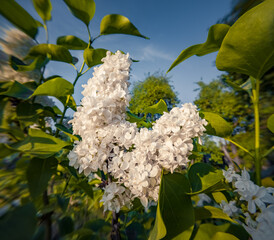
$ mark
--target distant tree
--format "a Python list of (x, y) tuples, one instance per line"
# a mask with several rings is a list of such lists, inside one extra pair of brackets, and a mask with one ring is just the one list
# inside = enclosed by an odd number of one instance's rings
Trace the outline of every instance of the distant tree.
[(132, 92), (132, 97), (129, 108), (132, 113), (138, 114), (143, 113), (144, 109), (156, 103), (161, 99), (165, 101), (168, 107), (168, 110), (171, 110), (175, 105), (179, 103), (179, 98), (178, 100), (177, 93), (173, 90), (173, 86), (170, 83), (170, 79), (162, 74), (157, 74), (157, 73), (147, 77), (144, 81), (140, 81), (134, 84)]

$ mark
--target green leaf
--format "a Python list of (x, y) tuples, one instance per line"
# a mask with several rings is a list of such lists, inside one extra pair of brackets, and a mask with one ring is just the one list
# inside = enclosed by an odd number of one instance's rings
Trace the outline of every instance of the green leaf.
[(201, 224), (198, 229), (196, 235), (191, 239), (196, 240), (224, 240), (236, 240), (238, 239), (243, 240), (248, 240), (249, 236), (245, 229), (239, 225), (228, 223), (220, 225), (216, 225), (209, 223), (205, 223), (207, 224)]
[(41, 130), (37, 129), (34, 129), (30, 128), (29, 131), (29, 135), (22, 141), (20, 141), (10, 145), (11, 148), (17, 151), (23, 152), (40, 158), (46, 158), (51, 156), (55, 154), (60, 151), (63, 147), (70, 145), (70, 143), (69, 142), (65, 142), (48, 134), (47, 134)]
[(164, 100), (160, 99), (161, 100), (157, 103), (151, 106), (144, 109), (144, 113), (146, 114), (151, 113), (153, 115), (158, 114), (156, 113), (161, 114), (165, 113), (163, 112), (168, 112), (167, 106)]
[(52, 79), (38, 86), (36, 90), (33, 93), (31, 97), (36, 96), (43, 95), (48, 96), (52, 96), (57, 98), (58, 99), (65, 105), (68, 99), (68, 96), (72, 95), (74, 91), (74, 87), (73, 84), (66, 80), (60, 77), (58, 77), (53, 79)]
[(274, 133), (274, 114), (273, 114), (268, 118), (267, 122), (267, 126), (269, 130), (273, 133)]
[(94, 194), (93, 195), (93, 190), (91, 185), (89, 185), (87, 181), (83, 180), (84, 181), (80, 181), (78, 184), (79, 187), (91, 198), (93, 198)]
[(194, 45), (186, 49), (184, 49), (170, 67), (167, 72), (168, 72), (176, 66), (190, 57), (194, 55), (201, 56), (217, 51), (218, 51), (221, 45), (223, 40), (227, 33), (230, 27), (229, 25), (223, 24), (216, 24), (212, 26), (211, 26), (209, 30), (207, 39), (205, 43), (201, 44)]
[(100, 34), (102, 35), (115, 34), (125, 34), (132, 35), (140, 37), (147, 39), (150, 39), (140, 33), (136, 27), (129, 21), (129, 19), (124, 16), (116, 14), (111, 14), (103, 17), (103, 18), (100, 25)]
[(2, 15), (12, 23), (28, 35), (34, 39), (38, 31), (37, 23), (36, 22), (28, 12), (23, 9), (20, 5), (13, 0), (1, 0), (0, 9), (0, 14)]
[(25, 100), (29, 98), (33, 92), (33, 91), (26, 87), (22, 84), (16, 81), (12, 81), (8, 82), (4, 85), (1, 86), (2, 89), (6, 89), (4, 91), (0, 92), (0, 95), (2, 95), (16, 98)]
[(240, 17), (233, 25), (228, 32), (223, 42), (216, 59), (216, 65), (219, 70), (224, 71), (242, 73), (253, 77), (259, 80), (274, 64), (274, 11), (274, 5), (272, 0), (267, 0), (253, 8)]
[(223, 189), (223, 185), (219, 183), (223, 180), (224, 177), (222, 171), (218, 169), (216, 169), (209, 164), (203, 163), (194, 163), (190, 168), (188, 172), (188, 176), (190, 184), (192, 189), (192, 193), (198, 194), (198, 193), (214, 191), (218, 190)]
[(21, 102), (16, 108), (17, 117), (19, 121), (23, 121), (26, 127), (38, 121), (39, 117), (39, 114), (43, 113), (44, 109), (42, 105), (35, 103), (32, 104), (28, 102)]
[(150, 234), (149, 239), (150, 240), (156, 240), (161, 239), (166, 236), (167, 231), (161, 215), (159, 203), (157, 207), (156, 218), (155, 223), (153, 228)]
[(57, 45), (61, 45), (67, 48), (67, 49), (76, 50), (83, 50), (87, 48), (88, 46), (88, 44), (79, 38), (75, 36), (71, 35), (66, 35), (68, 36), (64, 36), (58, 37), (57, 41)]
[(31, 48), (28, 54), (27, 58), (35, 58), (39, 56), (47, 57), (51, 60), (64, 62), (68, 63), (72, 63), (72, 57), (68, 49), (62, 46), (58, 45), (51, 44), (47, 44), (43, 43), (45, 44), (38, 44)]
[(41, 195), (47, 188), (48, 182), (53, 174), (56, 172), (57, 164), (58, 166), (58, 161), (54, 158), (46, 158), (42, 159), (38, 158), (32, 158), (30, 162), (27, 171), (27, 177), (28, 185), (31, 197), (35, 199)]
[(221, 219), (229, 221), (233, 223), (237, 224), (237, 222), (229, 217), (226, 213), (224, 213), (222, 209), (211, 206), (203, 206), (205, 207), (201, 207), (195, 208), (195, 221), (198, 221), (208, 219)]
[(7, 144), (1, 143), (0, 144), (0, 158), (2, 159), (14, 153), (14, 150), (10, 149)]
[(34, 207), (32, 203), (28, 203), (28, 204), (21, 206), (20, 206), (9, 212), (7, 214), (0, 218), (0, 224), (1, 240), (9, 240), (28, 239), (32, 239), (32, 235), (34, 234), (36, 227), (37, 223), (36, 212)]
[(67, 5), (74, 16), (79, 19), (83, 22), (88, 26), (95, 13), (96, 6), (94, 1), (92, 0), (64, 0), (64, 1)]
[(63, 213), (65, 213), (69, 203), (70, 199), (69, 197), (62, 197), (59, 195), (57, 195), (57, 202), (61, 209), (62, 209)]
[(106, 52), (109, 50), (98, 48), (100, 49), (92, 49), (89, 48), (85, 49), (83, 56), (85, 61), (88, 66), (88, 67), (92, 67), (102, 63), (101, 59), (105, 57), (106, 57)]
[(207, 134), (222, 137), (226, 137), (231, 135), (232, 133), (232, 128), (230, 124), (219, 115), (215, 113), (209, 112), (200, 112), (201, 119), (202, 118), (204, 118), (208, 123), (207, 127), (206, 125), (205, 127), (207, 131), (206, 132)]
[(58, 222), (59, 232), (61, 237), (66, 235), (74, 231), (74, 223), (71, 217), (70, 216), (66, 216), (58, 220)]
[[(161, 181), (159, 197), (157, 214), (156, 217), (156, 223), (160, 225), (155, 225), (150, 237), (150, 239), (160, 239), (164, 236), (163, 240), (164, 239), (171, 239), (180, 234), (191, 227), (194, 223), (194, 210), (192, 205), (191, 198), (187, 194), (190, 190), (190, 185), (188, 180), (185, 175), (178, 173), (169, 174), (163, 175)], [(161, 229), (164, 224), (166, 231), (166, 236), (164, 229)]]
[(55, 124), (56, 128), (60, 130), (65, 134), (70, 137), (72, 141), (79, 141), (80, 139), (79, 135), (78, 137), (73, 135), (73, 132), (65, 127), (64, 125), (60, 124)]
[(25, 72), (26, 71), (32, 71), (36, 69), (39, 69), (44, 66), (49, 62), (49, 59), (44, 57), (45, 56), (40, 56), (36, 57), (30, 65), (27, 65), (19, 59), (13, 56), (11, 56), (9, 62), (10, 65), (14, 70), (19, 71)]
[(35, 9), (44, 22), (47, 21), (51, 20), (51, 14), (52, 6), (50, 0), (33, 0), (33, 4), (35, 8)]

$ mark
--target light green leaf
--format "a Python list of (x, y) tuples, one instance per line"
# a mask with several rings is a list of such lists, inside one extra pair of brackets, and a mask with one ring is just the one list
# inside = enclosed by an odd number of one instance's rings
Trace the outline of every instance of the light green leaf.
[(16, 81), (10, 81), (3, 85), (1, 85), (1, 88), (6, 90), (0, 92), (0, 95), (2, 95), (16, 98), (25, 100), (27, 99), (32, 95), (33, 91), (26, 87), (22, 84)]
[(223, 191), (224, 192), (217, 191), (219, 192), (213, 192), (212, 195), (213, 199), (219, 204), (223, 201), (228, 202), (228, 199), (230, 199), (230, 197), (228, 193)]
[(167, 72), (168, 72), (176, 66), (185, 60), (194, 55), (201, 56), (217, 51), (218, 51), (222, 43), (222, 42), (230, 27), (229, 25), (223, 24), (216, 24), (212, 26), (211, 26), (209, 30), (207, 39), (205, 43), (201, 44), (194, 45), (186, 49), (184, 49), (170, 67)]
[(229, 221), (237, 224), (237, 222), (229, 217), (226, 213), (224, 213), (222, 209), (211, 206), (203, 206), (205, 207), (201, 207), (195, 208), (195, 221), (198, 221), (208, 219), (221, 219)]
[(267, 0), (253, 8), (240, 17), (232, 26), (225, 37), (216, 59), (216, 65), (219, 70), (224, 71), (242, 73), (253, 77), (259, 80), (274, 64), (274, 7), (273, 0)]
[(161, 239), (166, 236), (167, 231), (161, 215), (159, 204), (158, 205), (157, 207), (156, 218), (153, 229), (152, 230), (149, 237), (149, 240), (156, 240)]
[[(186, 194), (190, 192), (190, 185), (188, 180), (185, 175), (178, 173), (169, 174), (163, 175), (161, 181), (159, 197), (158, 205), (159, 209), (158, 213), (156, 216), (156, 223), (160, 224), (159, 226), (155, 225), (153, 230), (150, 239), (172, 239), (183, 232), (191, 227), (194, 223), (194, 211), (191, 200), (190, 196)], [(162, 238), (165, 231), (158, 229), (164, 225), (166, 230), (166, 234), (164, 238)], [(161, 238), (157, 238), (159, 235)]]
[(68, 63), (72, 63), (72, 57), (68, 49), (62, 46), (58, 45), (51, 44), (47, 44), (43, 43), (45, 44), (38, 44), (31, 48), (28, 54), (27, 58), (35, 58), (39, 56), (41, 56), (49, 58), (51, 60), (64, 62)]
[(74, 87), (73, 84), (66, 80), (62, 78), (58, 77), (55, 78), (50, 80), (38, 86), (36, 90), (33, 93), (31, 97), (36, 96), (43, 95), (56, 97), (58, 99), (65, 105), (67, 101), (67, 96), (72, 95), (74, 91)]
[(221, 184), (224, 177), (222, 171), (218, 169), (216, 169), (209, 164), (203, 163), (194, 163), (190, 168), (188, 172), (188, 176), (190, 184), (192, 189), (192, 193), (197, 194), (203, 192), (211, 192), (218, 190), (222, 190), (224, 189), (223, 184)]
[(0, 9), (0, 14), (4, 16), (7, 19), (13, 24), (24, 32), (28, 35), (34, 39), (38, 31), (37, 23), (36, 22), (28, 12), (23, 9), (20, 5), (13, 0), (1, 0)]
[(35, 158), (31, 159), (27, 171), (27, 177), (28, 185), (31, 197), (35, 199), (41, 195), (47, 188), (48, 182), (53, 174), (56, 172), (57, 164), (58, 166), (58, 162), (55, 158), (51, 157), (53, 158), (43, 158), (45, 159)]
[(222, 137), (226, 137), (231, 135), (233, 130), (230, 124), (219, 115), (215, 113), (209, 112), (200, 112), (201, 119), (202, 118), (204, 118), (208, 123), (207, 127), (206, 125), (205, 127), (207, 131), (206, 132), (207, 134)]
[(10, 145), (9, 147), (15, 150), (16, 151), (18, 151), (42, 158), (46, 158), (51, 156), (55, 154), (60, 151), (63, 147), (70, 145), (70, 143), (69, 142), (65, 142), (48, 134), (47, 134), (41, 130), (37, 129), (33, 129), (31, 128), (30, 127), (28, 136), (22, 141), (20, 141)]
[(75, 36), (71, 35), (66, 35), (68, 36), (64, 36), (58, 37), (57, 41), (57, 45), (61, 45), (67, 48), (67, 49), (76, 50), (83, 50), (87, 48), (88, 46), (88, 44), (79, 38)]
[(125, 34), (137, 36), (147, 39), (150, 39), (140, 33), (136, 27), (131, 23), (127, 17), (121, 15), (115, 14), (111, 14), (103, 17), (103, 18), (100, 25), (100, 34), (102, 35), (115, 34)]
[(268, 118), (267, 122), (267, 126), (269, 130), (273, 133), (274, 133), (274, 114), (273, 114)]
[(50, 0), (33, 0), (33, 4), (35, 9), (44, 22), (47, 21), (51, 20), (51, 14), (52, 6)]
[(160, 99), (161, 100), (157, 103), (151, 106), (144, 109), (144, 113), (146, 114), (151, 113), (152, 115), (159, 114), (163, 114), (164, 112), (168, 112), (167, 106), (164, 100)]
[(26, 71), (32, 71), (36, 69), (39, 69), (44, 66), (48, 63), (49, 59), (44, 57), (45, 56), (40, 56), (36, 57), (30, 65), (27, 65), (19, 59), (13, 56), (11, 56), (9, 61), (10, 65), (14, 70), (19, 71), (25, 72)]
[(250, 239), (248, 234), (242, 226), (229, 223), (224, 224), (220, 225), (215, 225), (210, 223), (206, 223), (200, 225), (195, 236), (194, 236), (193, 240), (213, 240), (211, 239), (218, 240), (238, 240), (238, 239), (242, 240), (246, 240)]
[(0, 219), (0, 224), (1, 240), (10, 240), (27, 239), (32, 239), (32, 237), (35, 231), (37, 223), (36, 213), (35, 208), (32, 203), (28, 203), (28, 204), (22, 206), (16, 207), (16, 208), (5, 215)]
[(105, 57), (106, 57), (106, 52), (109, 50), (98, 48), (100, 49), (94, 49), (86, 48), (84, 52), (84, 59), (88, 67), (92, 67), (102, 63), (101, 59)]
[(92, 0), (64, 0), (64, 1), (67, 5), (74, 16), (79, 19), (83, 22), (88, 26), (95, 13), (96, 6), (94, 1)]

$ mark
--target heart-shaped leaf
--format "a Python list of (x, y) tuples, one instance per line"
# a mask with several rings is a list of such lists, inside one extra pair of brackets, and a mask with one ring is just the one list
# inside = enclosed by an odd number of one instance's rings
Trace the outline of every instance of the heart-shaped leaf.
[(83, 56), (85, 61), (88, 66), (88, 67), (92, 67), (97, 65), (102, 64), (102, 63), (101, 59), (105, 57), (106, 57), (106, 52), (109, 50), (98, 48), (100, 49), (93, 49), (87, 48), (89, 49), (85, 49)]
[(161, 100), (157, 103), (151, 106), (144, 109), (144, 113), (146, 114), (151, 113), (152, 115), (159, 114), (163, 114), (164, 112), (168, 112), (167, 106), (164, 100), (160, 99)]
[(140, 33), (136, 27), (131, 23), (127, 17), (121, 15), (115, 14), (111, 14), (103, 17), (103, 18), (100, 25), (100, 33), (101, 35), (114, 34), (125, 34), (132, 35), (140, 37), (147, 39), (150, 39)]
[(44, 22), (47, 21), (51, 20), (51, 14), (52, 6), (50, 0), (33, 0), (33, 4), (35, 9)]
[(274, 64), (274, 5), (272, 0), (267, 0), (253, 8), (240, 17), (232, 26), (225, 37), (216, 59), (216, 65), (219, 70), (224, 71), (242, 73), (253, 77), (259, 80)]
[(75, 17), (79, 19), (83, 22), (88, 26), (95, 13), (96, 6), (94, 1), (92, 0), (64, 0), (70, 10)]
[(57, 45), (61, 45), (67, 48), (67, 49), (76, 50), (83, 50), (87, 48), (88, 44), (79, 38), (75, 36), (71, 35), (66, 35), (68, 36), (62, 36), (57, 39)]
[(221, 45), (223, 40), (227, 33), (229, 29), (229, 25), (223, 24), (216, 24), (212, 26), (211, 26), (209, 30), (207, 39), (205, 43), (201, 44), (194, 45), (182, 51), (175, 61), (174, 61), (170, 67), (167, 72), (168, 72), (180, 63), (192, 56), (194, 55), (201, 56), (217, 51), (218, 51)]

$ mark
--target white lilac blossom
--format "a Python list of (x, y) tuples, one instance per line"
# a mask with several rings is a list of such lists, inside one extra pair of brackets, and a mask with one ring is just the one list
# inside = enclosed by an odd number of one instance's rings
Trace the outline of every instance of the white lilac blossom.
[(203, 193), (199, 194), (198, 193), (199, 200), (196, 205), (198, 206), (196, 207), (201, 207), (205, 205), (205, 203), (210, 203), (212, 201), (210, 197), (207, 195)]
[[(129, 105), (130, 97), (128, 89), (129, 74), (131, 62), (129, 55), (125, 55), (118, 51), (114, 55), (107, 51), (107, 56), (101, 60), (104, 64), (95, 68), (93, 76), (84, 87), (81, 104), (70, 123), (72, 123), (74, 134), (81, 135), (82, 141), (76, 142), (74, 148), (68, 156), (71, 165), (87, 176), (91, 173), (100, 170), (111, 175), (115, 180), (115, 186), (121, 185), (130, 191), (130, 199), (139, 198), (142, 204), (146, 207), (153, 201), (157, 201), (161, 177), (161, 171), (163, 168), (172, 172), (184, 166), (189, 162), (188, 157), (193, 149), (192, 138), (201, 136), (205, 130), (206, 121), (200, 118), (196, 106), (189, 103), (172, 109), (169, 113), (164, 113), (162, 117), (155, 122), (151, 130), (144, 128), (138, 130), (135, 123), (126, 122), (126, 109)], [(118, 211), (122, 205), (121, 201), (116, 200), (109, 192), (103, 198), (105, 209)], [(114, 191), (115, 187), (105, 188)]]
[(223, 212), (227, 214), (227, 215), (231, 217), (236, 216), (238, 216), (241, 211), (240, 210), (236, 205), (236, 201), (230, 201), (228, 204), (226, 201), (222, 200), (220, 204), (220, 205), (223, 210)]

